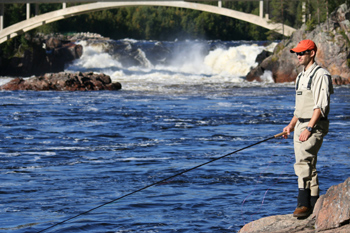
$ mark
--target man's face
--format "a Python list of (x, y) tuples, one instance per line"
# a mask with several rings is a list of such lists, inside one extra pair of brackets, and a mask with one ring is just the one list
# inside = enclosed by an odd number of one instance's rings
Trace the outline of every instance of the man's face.
[(314, 51), (307, 51), (309, 50), (301, 52), (300, 53), (296, 53), (298, 58), (299, 64), (300, 65), (307, 66), (313, 58), (314, 54)]

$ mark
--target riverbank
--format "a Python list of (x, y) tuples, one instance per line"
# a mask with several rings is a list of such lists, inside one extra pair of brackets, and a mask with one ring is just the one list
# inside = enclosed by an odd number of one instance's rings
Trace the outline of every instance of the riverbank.
[(329, 233), (345, 233), (350, 232), (350, 177), (343, 183), (330, 187), (325, 195), (321, 195), (316, 204), (313, 214), (306, 219), (298, 219), (293, 217), (292, 214), (266, 217), (246, 224), (238, 233), (282, 233), (286, 232), (291, 233), (314, 233), (318, 232)]

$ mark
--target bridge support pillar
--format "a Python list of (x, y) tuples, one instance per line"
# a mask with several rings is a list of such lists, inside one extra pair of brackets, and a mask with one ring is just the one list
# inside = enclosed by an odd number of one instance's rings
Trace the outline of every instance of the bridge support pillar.
[(62, 9), (65, 9), (66, 7), (66, 2), (62, 3)]
[(26, 3), (26, 18), (27, 20), (30, 19), (30, 3)]
[(35, 4), (35, 16), (38, 16), (39, 14), (39, 4)]
[(0, 3), (0, 31), (3, 30), (4, 26), (4, 3)]
[(260, 0), (259, 10), (259, 14), (260, 18), (263, 18), (263, 0)]
[(221, 9), (222, 5), (222, 1), (220, 0), (218, 2), (218, 7), (220, 7)]

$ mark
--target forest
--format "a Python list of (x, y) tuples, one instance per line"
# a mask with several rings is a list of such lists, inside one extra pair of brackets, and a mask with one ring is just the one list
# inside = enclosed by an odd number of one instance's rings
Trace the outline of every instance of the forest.
[[(198, 11), (186, 9), (170, 7), (151, 7), (140, 6), (136, 7), (129, 7), (98, 11), (69, 18), (42, 26), (32, 31), (34, 32), (49, 33), (59, 33), (66, 34), (78, 32), (94, 32), (113, 39), (131, 38), (135, 39), (156, 40), (193, 39), (218, 40), (271, 40), (282, 39), (281, 35), (258, 26), (235, 19), (224, 16)], [(272, 22), (276, 22), (291, 26), (297, 29), (305, 22), (310, 31), (318, 24), (325, 21), (332, 11), (347, 0), (272, 0), (270, 1), (264, 1), (264, 14), (269, 14), (269, 18)], [(26, 4), (5, 4), (4, 25), (5, 27), (26, 19)], [(221, 2), (223, 7), (257, 15), (259, 15), (259, 1), (228, 1)], [(62, 8), (62, 4), (38, 4), (39, 14), (48, 12)], [(208, 1), (198, 2), (217, 6), (217, 1), (212, 2)], [(31, 4), (31, 16), (34, 16), (35, 8), (35, 4)], [(67, 3), (67, 7), (76, 5), (79, 3)]]

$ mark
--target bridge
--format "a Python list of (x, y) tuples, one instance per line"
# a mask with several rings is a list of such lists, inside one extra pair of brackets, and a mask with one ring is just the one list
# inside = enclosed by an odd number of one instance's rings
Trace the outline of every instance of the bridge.
[[(260, 12), (259, 16), (229, 9), (222, 7), (222, 1), (218, 0), (218, 6), (216, 6), (200, 3), (196, 3), (188, 1), (183, 1), (143, 0), (110, 0), (87, 2), (90, 0), (0, 0), (0, 44), (10, 39), (40, 26), (70, 17), (91, 12), (123, 7), (140, 6), (159, 6), (184, 8), (208, 12), (238, 19), (275, 31), (286, 36), (290, 36), (296, 29), (279, 23), (271, 23), (266, 13), (264, 18), (263, 11), (263, 6), (264, 0), (255, 0), (260, 2)], [(17, 23), (4, 28), (4, 4), (13, 4), (15, 3), (26, 3), (27, 15), (26, 20)], [(46, 13), (39, 15), (38, 6), (41, 3), (62, 3), (62, 9)], [(30, 4), (35, 4), (36, 13), (34, 17), (30, 17)], [(84, 4), (68, 7), (67, 8), (67, 3), (84, 3)]]

